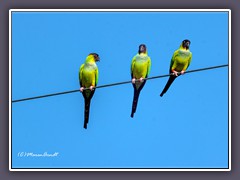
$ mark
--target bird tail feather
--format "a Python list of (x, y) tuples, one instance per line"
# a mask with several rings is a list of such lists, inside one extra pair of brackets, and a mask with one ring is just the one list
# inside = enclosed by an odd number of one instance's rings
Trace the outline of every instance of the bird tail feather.
[(136, 112), (138, 102), (140, 91), (136, 89), (134, 89), (134, 95), (132, 104), (132, 108), (131, 117), (133, 118), (134, 117), (134, 113)]
[(168, 81), (160, 95), (161, 97), (166, 93), (173, 82), (176, 78), (176, 76), (171, 75), (168, 80)]
[(90, 106), (90, 99), (85, 99), (85, 104), (84, 119), (84, 128), (87, 129), (87, 125), (89, 121)]

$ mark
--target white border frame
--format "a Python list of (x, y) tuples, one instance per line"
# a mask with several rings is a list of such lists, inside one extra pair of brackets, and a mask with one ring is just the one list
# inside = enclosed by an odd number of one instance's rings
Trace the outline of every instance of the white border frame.
[[(10, 9), (9, 12), (9, 170), (12, 171), (231, 171), (231, 10), (229, 9)], [(229, 166), (228, 168), (214, 169), (203, 168), (199, 169), (196, 168), (192, 169), (178, 168), (180, 169), (174, 168), (165, 169), (161, 168), (157, 169), (146, 168), (146, 169), (142, 168), (138, 169), (134, 168), (121, 168), (105, 169), (98, 168), (100, 169), (95, 169), (87, 168), (89, 169), (80, 168), (76, 168), (72, 169), (68, 168), (35, 168), (31, 169), (23, 168), (12, 168), (12, 123), (11, 125), (12, 119), (12, 63), (12, 43), (11, 45), (12, 39), (11, 34), (12, 28), (12, 12), (23, 12), (28, 12), (228, 12), (228, 17), (229, 17), (228, 21), (229, 25), (228, 32), (228, 72), (228, 97), (229, 95), (228, 104), (228, 127), (229, 125), (228, 133), (229, 131), (228, 138), (228, 150), (229, 158), (228, 156), (229, 163), (228, 161)]]

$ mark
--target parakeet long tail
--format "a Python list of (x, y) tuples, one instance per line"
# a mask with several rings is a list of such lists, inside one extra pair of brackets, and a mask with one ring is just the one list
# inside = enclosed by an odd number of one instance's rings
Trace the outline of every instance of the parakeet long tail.
[(168, 80), (168, 81), (160, 95), (162, 97), (167, 91), (173, 82), (176, 78), (176, 76), (171, 75)]
[(87, 99), (85, 99), (85, 103), (84, 118), (84, 128), (87, 129), (87, 125), (89, 120), (90, 104), (90, 99), (85, 98)]
[(85, 107), (84, 112), (84, 128), (87, 129), (87, 125), (89, 121), (90, 106), (91, 100), (94, 94), (95, 90), (91, 91), (89, 90), (87, 90), (82, 93), (84, 98)]
[(138, 89), (135, 84), (133, 84), (134, 90), (134, 94), (133, 98), (132, 107), (131, 117), (133, 118), (134, 117), (134, 113), (136, 112), (138, 101), (140, 93), (146, 82), (145, 80), (140, 86)]
[(133, 118), (134, 117), (134, 113), (136, 112), (138, 102), (140, 91), (135, 88), (134, 89), (134, 95), (132, 104), (132, 108), (131, 117)]

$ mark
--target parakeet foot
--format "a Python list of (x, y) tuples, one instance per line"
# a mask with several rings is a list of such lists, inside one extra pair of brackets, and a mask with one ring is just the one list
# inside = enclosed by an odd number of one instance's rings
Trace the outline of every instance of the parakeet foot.
[(84, 89), (84, 87), (81, 87), (80, 90), (82, 93)]
[(133, 85), (134, 83), (135, 85), (136, 80), (134, 77), (132, 80)]
[(94, 86), (90, 86), (89, 88), (92, 92), (94, 90)]
[(138, 80), (141, 82), (143, 82), (144, 77), (143, 79), (142, 77)]
[(178, 76), (178, 72), (176, 71), (175, 71), (172, 73), (176, 76)]

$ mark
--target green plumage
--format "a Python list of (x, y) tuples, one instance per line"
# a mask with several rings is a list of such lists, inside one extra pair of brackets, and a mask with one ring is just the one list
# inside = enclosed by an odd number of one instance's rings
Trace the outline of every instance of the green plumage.
[(181, 44), (179, 49), (175, 51), (173, 55), (170, 63), (170, 67), (169, 72), (170, 74), (175, 73), (169, 77), (168, 81), (160, 95), (162, 97), (167, 91), (173, 82), (178, 76), (179, 75), (183, 74), (186, 71), (190, 64), (192, 59), (192, 54), (189, 49), (190, 43), (190, 41), (188, 40), (184, 40)]
[(186, 71), (190, 64), (192, 59), (192, 53), (188, 50), (183, 49), (182, 46), (177, 50), (175, 51), (171, 60), (170, 67), (171, 73), (173, 69), (174, 70), (178, 72), (185, 71)]
[(132, 105), (132, 108), (131, 117), (133, 117), (135, 112), (136, 112), (138, 101), (140, 93), (146, 82), (144, 79), (142, 82), (138, 80), (142, 78), (147, 78), (150, 72), (151, 64), (151, 60), (149, 56), (147, 55), (146, 46), (143, 44), (139, 46), (139, 53), (133, 57), (131, 64), (131, 78), (137, 80), (134, 84), (133, 82), (134, 94)]
[[(98, 54), (94, 53), (92, 53), (87, 56), (87, 57), (84, 64), (82, 64), (79, 70), (79, 74), (80, 90), (80, 92), (82, 87), (82, 94), (84, 98), (85, 105), (84, 116), (84, 128), (87, 129), (87, 125), (89, 121), (90, 106), (91, 100), (93, 96), (95, 91), (95, 87), (97, 86), (98, 80), (98, 68), (95, 62), (99, 60), (99, 58)], [(93, 89), (88, 89), (84, 90), (84, 88), (91, 88)]]

